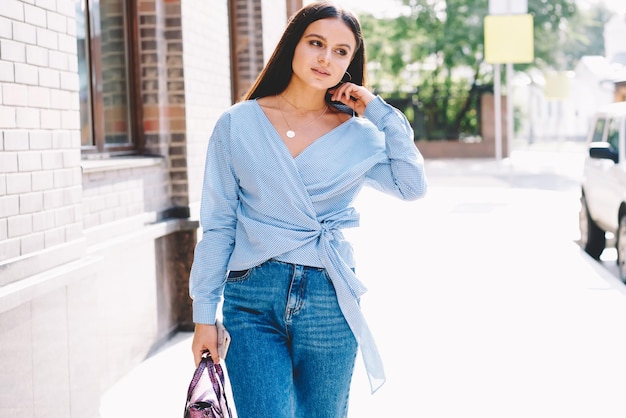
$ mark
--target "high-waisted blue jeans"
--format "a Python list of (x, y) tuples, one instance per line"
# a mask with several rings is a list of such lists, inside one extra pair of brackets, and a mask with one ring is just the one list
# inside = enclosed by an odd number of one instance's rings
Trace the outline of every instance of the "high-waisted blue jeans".
[(292, 264), (271, 260), (249, 270), (230, 272), (225, 289), (223, 311), (225, 327), (229, 330), (232, 340), (226, 362), (237, 411), (239, 418), (341, 418), (347, 416), (349, 391), (357, 350), (357, 343), (339, 307), (333, 285), (324, 269)]

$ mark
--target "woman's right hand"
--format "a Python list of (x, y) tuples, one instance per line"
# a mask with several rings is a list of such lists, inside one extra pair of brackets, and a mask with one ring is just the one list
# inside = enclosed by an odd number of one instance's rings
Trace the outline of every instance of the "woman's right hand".
[(194, 335), (191, 348), (193, 353), (195, 364), (197, 368), (204, 352), (208, 350), (211, 355), (212, 360), (217, 364), (220, 360), (218, 350), (218, 337), (216, 325), (202, 324), (195, 324)]

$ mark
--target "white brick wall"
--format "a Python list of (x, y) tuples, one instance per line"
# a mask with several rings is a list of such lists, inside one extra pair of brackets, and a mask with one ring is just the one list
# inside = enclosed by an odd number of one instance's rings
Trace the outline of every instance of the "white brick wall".
[[(193, 0), (186, 0), (181, 3), (184, 51), (185, 97), (187, 140), (187, 159), (190, 207), (197, 206), (200, 199), (204, 166), (204, 160), (208, 141), (214, 125), (221, 113), (232, 104), (231, 92), (230, 54), (229, 43), (222, 41), (229, 37), (227, 0), (198, 3)], [(212, 21), (211, 25), (205, 25), (206, 21)]]
[(147, 213), (156, 212), (169, 205), (167, 189), (169, 182), (168, 174), (165, 168), (164, 160), (156, 160), (149, 166), (88, 172), (83, 177), (84, 184), (82, 193), (83, 215), (83, 222), (85, 229), (97, 227), (109, 222), (120, 221), (128, 218), (140, 216)]
[(82, 219), (81, 196), (82, 187), (78, 101), (78, 86), (74, 10), (74, 2), (65, 0), (1, 0), (0, 13), (0, 262), (71, 241), (82, 237)]
[(278, 43), (287, 24), (287, 19), (286, 2), (283, 0), (262, 0), (263, 50), (264, 61), (266, 64)]

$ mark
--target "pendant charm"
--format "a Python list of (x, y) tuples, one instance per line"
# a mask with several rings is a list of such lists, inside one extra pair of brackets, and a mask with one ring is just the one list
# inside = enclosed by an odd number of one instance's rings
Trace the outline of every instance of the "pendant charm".
[(289, 138), (294, 138), (296, 134), (295, 133), (293, 130), (289, 130), (286, 132), (286, 136)]

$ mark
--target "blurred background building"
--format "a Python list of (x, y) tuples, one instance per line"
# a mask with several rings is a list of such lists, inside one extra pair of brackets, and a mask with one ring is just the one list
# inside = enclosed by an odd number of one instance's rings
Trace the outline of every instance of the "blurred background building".
[[(537, 140), (585, 140), (593, 115), (600, 106), (617, 101), (626, 101), (626, 45), (623, 40), (626, 39), (626, 2), (610, 1), (606, 3), (615, 13), (604, 26), (604, 54), (598, 55), (583, 56), (574, 68), (567, 68), (562, 71), (547, 72), (534, 70), (516, 74), (512, 95), (520, 116), (520, 126), (516, 136), (520, 139), (525, 139), (531, 143)], [(580, 1), (582, 7), (602, 3), (591, 1)]]

